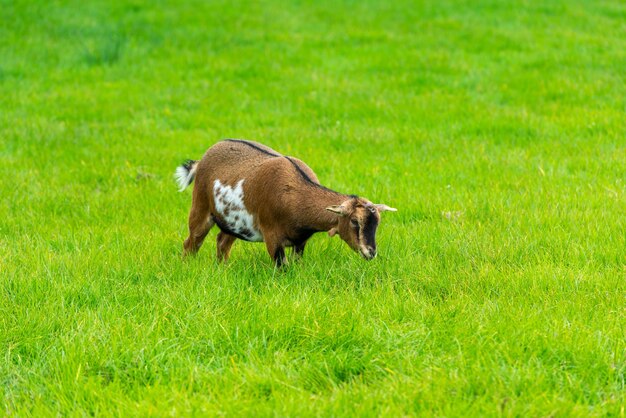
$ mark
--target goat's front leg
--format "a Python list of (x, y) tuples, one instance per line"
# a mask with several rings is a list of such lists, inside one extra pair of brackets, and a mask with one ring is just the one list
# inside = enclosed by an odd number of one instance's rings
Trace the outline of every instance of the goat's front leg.
[(267, 250), (270, 256), (273, 260), (277, 268), (285, 264), (285, 249), (283, 244), (282, 239), (279, 239), (275, 236), (271, 236), (264, 235)]
[(306, 240), (294, 246), (294, 253), (298, 259), (302, 257), (307, 242)]

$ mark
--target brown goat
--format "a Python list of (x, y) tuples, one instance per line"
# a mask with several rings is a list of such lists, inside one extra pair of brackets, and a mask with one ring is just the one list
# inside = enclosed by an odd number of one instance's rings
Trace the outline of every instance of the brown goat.
[(267, 146), (251, 141), (231, 139), (219, 142), (208, 149), (200, 161), (189, 160), (176, 169), (176, 178), (182, 192), (195, 179), (192, 204), (189, 216), (189, 236), (184, 243), (184, 254), (192, 254), (197, 252), (210, 229), (216, 224), (221, 231), (217, 237), (217, 260), (227, 260), (233, 243), (237, 238), (255, 242), (265, 242), (267, 250), (278, 267), (285, 261), (285, 247), (293, 246), (297, 255), (302, 255), (307, 241), (314, 232), (328, 231), (330, 236), (337, 234), (353, 249), (367, 259), (376, 257), (375, 233), (380, 220), (380, 212), (397, 210), (382, 204), (374, 204), (363, 198), (339, 193), (320, 185), (317, 176), (305, 163), (293, 157), (283, 156)]

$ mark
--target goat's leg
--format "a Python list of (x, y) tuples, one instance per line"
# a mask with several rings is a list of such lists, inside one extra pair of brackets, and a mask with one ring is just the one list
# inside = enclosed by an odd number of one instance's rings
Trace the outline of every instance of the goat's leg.
[(267, 250), (270, 256), (273, 260), (276, 266), (277, 267), (281, 267), (285, 262), (285, 251), (284, 246), (280, 240), (277, 240), (270, 237), (265, 236), (265, 241)]
[(209, 209), (207, 204), (200, 204), (194, 194), (194, 199), (189, 217), (189, 237), (185, 240), (183, 254), (185, 255), (197, 253), (210, 229), (215, 224), (209, 213)]
[(306, 240), (294, 246), (294, 253), (297, 258), (301, 258), (303, 255), (303, 253), (307, 242)]
[(284, 247), (283, 246), (279, 246), (275, 251), (272, 257), (275, 263), (276, 267), (281, 268), (284, 264), (286, 259)]
[(236, 238), (235, 236), (221, 232), (217, 236), (217, 257), (218, 261), (222, 261), (227, 262), (229, 257), (231, 248)]

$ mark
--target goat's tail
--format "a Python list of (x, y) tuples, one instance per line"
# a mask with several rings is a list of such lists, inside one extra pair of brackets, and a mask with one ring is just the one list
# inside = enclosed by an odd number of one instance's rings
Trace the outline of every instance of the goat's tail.
[(175, 172), (174, 176), (179, 187), (180, 192), (184, 191), (193, 181), (195, 177), (198, 161), (192, 160), (186, 160), (182, 165), (178, 166)]

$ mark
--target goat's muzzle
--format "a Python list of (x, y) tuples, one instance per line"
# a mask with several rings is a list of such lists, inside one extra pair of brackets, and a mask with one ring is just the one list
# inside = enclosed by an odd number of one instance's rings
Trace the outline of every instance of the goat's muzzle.
[(370, 260), (376, 257), (377, 253), (376, 248), (371, 246), (364, 246), (366, 247), (361, 247), (360, 253), (366, 260)]

